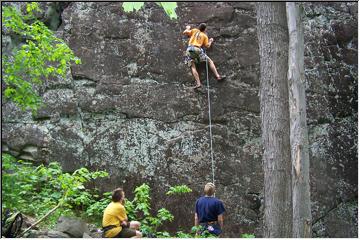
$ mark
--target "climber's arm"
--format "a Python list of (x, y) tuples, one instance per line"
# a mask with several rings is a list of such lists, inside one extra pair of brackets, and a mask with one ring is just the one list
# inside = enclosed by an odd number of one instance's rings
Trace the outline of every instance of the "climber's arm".
[(221, 215), (218, 215), (218, 222), (221, 228), (223, 228), (224, 219), (223, 214), (219, 214)]
[(206, 37), (204, 43), (204, 44), (206, 48), (210, 48), (212, 43), (213, 43), (214, 39), (212, 38), (209, 39), (209, 41)]
[(197, 226), (199, 225), (199, 222), (198, 217), (196, 212), (195, 214), (195, 216), (194, 221), (195, 219), (194, 225)]
[(191, 29), (192, 28), (188, 25), (187, 24), (186, 28), (183, 33), (185, 35), (191, 36), (191, 31), (192, 33)]

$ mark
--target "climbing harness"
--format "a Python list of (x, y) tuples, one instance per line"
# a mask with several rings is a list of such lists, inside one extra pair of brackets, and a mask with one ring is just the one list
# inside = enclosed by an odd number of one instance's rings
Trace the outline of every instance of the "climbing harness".
[(210, 151), (212, 170), (212, 182), (215, 186), (215, 167), (213, 153), (212, 133), (212, 128), (211, 113), (211, 109), (210, 94), (210, 90), (208, 72), (208, 58), (206, 54), (206, 51), (204, 50), (205, 51), (206, 59), (206, 70), (207, 88), (208, 107), (209, 126), (210, 144)]

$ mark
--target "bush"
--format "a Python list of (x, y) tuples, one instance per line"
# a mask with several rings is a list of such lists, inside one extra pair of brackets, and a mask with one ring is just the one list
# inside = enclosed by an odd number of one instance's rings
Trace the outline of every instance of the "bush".
[(170, 233), (163, 231), (158, 231), (158, 228), (162, 225), (167, 221), (173, 221), (174, 217), (167, 209), (163, 208), (159, 209), (156, 215), (152, 216), (150, 213), (151, 206), (150, 205), (150, 187), (145, 183), (138, 187), (134, 190), (135, 196), (132, 201), (126, 201), (125, 206), (129, 220), (134, 219), (140, 219), (141, 225), (141, 231), (146, 235), (154, 235), (161, 238), (170, 237)]
[(50, 226), (54, 224), (60, 214), (74, 216), (76, 213), (73, 208), (80, 207), (86, 207), (95, 201), (92, 197), (92, 193), (83, 186), (88, 182), (95, 179), (108, 176), (108, 173), (101, 171), (91, 172), (85, 168), (81, 168), (72, 173), (64, 173), (59, 163), (53, 162), (47, 166), (41, 165), (36, 167), (31, 163), (16, 159), (8, 154), (2, 154), (2, 194), (3, 198), (2, 205), (2, 213), (7, 209), (17, 210), (25, 214), (37, 217), (41, 217), (55, 207), (60, 204), (61, 207), (48, 218), (45, 223)]
[[(96, 189), (90, 190), (85, 188), (85, 184), (90, 181), (98, 178), (108, 176), (108, 173), (101, 171), (90, 172), (87, 168), (81, 168), (72, 173), (64, 173), (59, 163), (53, 162), (47, 166), (41, 165), (36, 167), (31, 163), (19, 160), (8, 154), (2, 154), (2, 213), (5, 213), (5, 209), (16, 210), (28, 215), (38, 218), (43, 216), (60, 204), (60, 207), (47, 218), (43, 223), (47, 226), (53, 226), (61, 215), (72, 216), (80, 216), (100, 226), (104, 210), (111, 201), (111, 192), (105, 192), (100, 196)], [(159, 231), (159, 229), (164, 223), (173, 221), (174, 217), (171, 212), (164, 208), (158, 209), (155, 214), (151, 214), (150, 193), (150, 187), (145, 183), (140, 186), (136, 187), (134, 191), (135, 195), (133, 199), (125, 201), (125, 206), (129, 220), (137, 220), (141, 222), (141, 230), (145, 236), (154, 236), (163, 238), (172, 237), (167, 231)], [(193, 190), (184, 185), (170, 187), (166, 195), (176, 195), (188, 193)], [(175, 237), (184, 238), (189, 238), (194, 237), (198, 229), (194, 227), (188, 234), (181, 231), (177, 232)], [(206, 232), (202, 235), (197, 237), (211, 237)]]

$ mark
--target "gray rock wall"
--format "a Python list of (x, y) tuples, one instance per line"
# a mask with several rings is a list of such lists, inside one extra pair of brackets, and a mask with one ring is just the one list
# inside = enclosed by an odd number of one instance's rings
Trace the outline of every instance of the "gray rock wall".
[[(309, 140), (310, 144), (311, 176), (311, 193), (314, 236), (323, 237), (352, 237), (357, 236), (357, 214), (348, 215), (349, 211), (355, 213), (351, 207), (346, 214), (340, 210), (350, 206), (357, 205), (357, 179), (358, 175), (357, 162), (357, 113), (358, 96), (357, 47), (358, 43), (357, 26), (358, 18), (357, 3), (307, 3), (304, 8), (306, 17), (305, 26), (305, 59), (307, 84)], [(352, 228), (343, 226), (349, 222), (353, 224)], [(330, 224), (329, 219), (340, 224)]]
[[(93, 169), (108, 170), (110, 178), (96, 183), (102, 190), (109, 191), (118, 186), (123, 186), (129, 196), (134, 188), (144, 182), (151, 183), (153, 210), (165, 206), (175, 214), (175, 221), (165, 227), (170, 230), (189, 229), (193, 224), (194, 202), (202, 193), (203, 184), (212, 180), (208, 119), (207, 95), (190, 89), (194, 82), (189, 70), (183, 63), (183, 54), (187, 39), (180, 35), (187, 23), (195, 26), (201, 22), (208, 23), (208, 34), (216, 40), (207, 54), (214, 60), (220, 73), (229, 76), (225, 82), (218, 84), (210, 72), (215, 170), (217, 196), (223, 200), (227, 210), (224, 237), (240, 237), (241, 233), (255, 232), (256, 236), (261, 236), (263, 178), (261, 157), (259, 103), (259, 61), (254, 4), (241, 2), (179, 3), (177, 21), (171, 21), (155, 3), (146, 3), (144, 8), (136, 13), (124, 14), (119, 2), (73, 2), (68, 5), (61, 5), (62, 24), (57, 32), (82, 60), (83, 64), (72, 68), (66, 79), (49, 79), (41, 91), (45, 104), (35, 117), (29, 112), (22, 113), (10, 103), (3, 103), (2, 149), (23, 158), (40, 162), (59, 161), (67, 172), (83, 166)], [(306, 68), (311, 168), (312, 208), (314, 221), (314, 235), (321, 236), (342, 237), (344, 232), (357, 237), (357, 218), (338, 220), (351, 231), (335, 231), (331, 218), (341, 219), (342, 209), (357, 200), (357, 26), (357, 3), (306, 3), (305, 8), (306, 18), (305, 22)], [(194, 190), (190, 195), (177, 198), (164, 197), (169, 185), (186, 184)], [(201, 81), (205, 84), (205, 67), (200, 66)]]

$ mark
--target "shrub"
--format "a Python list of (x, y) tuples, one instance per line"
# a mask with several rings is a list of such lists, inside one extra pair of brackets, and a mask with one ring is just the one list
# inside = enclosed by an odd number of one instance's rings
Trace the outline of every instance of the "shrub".
[(50, 216), (45, 222), (49, 225), (53, 225), (60, 214), (65, 215), (76, 215), (72, 209), (78, 206), (86, 206), (93, 202), (92, 195), (89, 190), (85, 189), (85, 184), (90, 181), (98, 178), (108, 176), (108, 173), (101, 171), (90, 172), (87, 168), (81, 168), (72, 173), (64, 173), (59, 163), (53, 162), (47, 166), (41, 165), (36, 167), (31, 163), (16, 159), (8, 154), (2, 154), (2, 194), (3, 198), (2, 205), (2, 212), (6, 209), (15, 209), (25, 214), (37, 217), (41, 217), (58, 205), (61, 207)]

